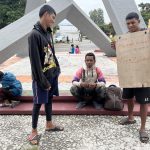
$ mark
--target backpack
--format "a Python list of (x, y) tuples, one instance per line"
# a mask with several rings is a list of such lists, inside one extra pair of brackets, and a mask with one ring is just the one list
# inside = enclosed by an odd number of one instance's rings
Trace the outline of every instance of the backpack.
[(122, 92), (121, 88), (120, 88), (115, 85), (110, 85), (110, 86), (106, 88), (106, 98), (104, 106), (104, 108), (110, 110), (119, 111), (123, 109), (124, 108), (124, 104), (122, 100)]

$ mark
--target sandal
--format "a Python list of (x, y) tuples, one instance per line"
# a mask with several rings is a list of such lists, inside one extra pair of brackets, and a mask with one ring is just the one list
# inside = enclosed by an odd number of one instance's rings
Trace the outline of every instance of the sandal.
[(123, 118), (123, 119), (119, 121), (120, 126), (121, 125), (125, 125), (134, 124), (136, 123), (136, 120), (132, 120), (132, 121), (127, 118)]
[(147, 143), (149, 141), (149, 137), (147, 133), (144, 131), (139, 131), (140, 142), (141, 141), (143, 143)]
[(3, 101), (4, 102), (0, 104), (0, 107), (10, 107), (11, 105), (10, 101), (6, 99)]
[(41, 137), (41, 135), (36, 135), (34, 136), (30, 139), (27, 140), (29, 141), (31, 145), (38, 145)]
[(53, 132), (58, 131), (63, 131), (64, 129), (65, 128), (58, 126), (53, 127), (55, 128), (49, 128), (48, 130), (48, 128), (44, 130), (50, 132), (51, 131), (55, 131)]
[(1, 102), (0, 107), (10, 107), (11, 104), (2, 103)]
[(20, 101), (12, 101), (11, 105), (8, 107), (13, 108), (20, 104)]

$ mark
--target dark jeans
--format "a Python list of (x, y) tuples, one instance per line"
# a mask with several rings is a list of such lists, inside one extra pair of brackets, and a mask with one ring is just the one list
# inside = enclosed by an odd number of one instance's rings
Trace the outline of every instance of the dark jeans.
[(105, 87), (97, 87), (94, 89), (87, 89), (75, 86), (72, 86), (70, 90), (70, 91), (74, 97), (75, 97), (79, 100), (78, 101), (88, 100), (85, 98), (89, 98), (87, 97), (91, 98), (90, 101), (94, 100), (100, 103), (103, 103), (105, 98)]
[[(40, 110), (42, 104), (33, 104), (32, 119), (32, 128), (35, 129), (37, 128), (38, 119)], [(45, 106), (46, 120), (47, 121), (51, 121), (52, 119), (52, 98), (48, 100), (48, 103), (44, 104)]]

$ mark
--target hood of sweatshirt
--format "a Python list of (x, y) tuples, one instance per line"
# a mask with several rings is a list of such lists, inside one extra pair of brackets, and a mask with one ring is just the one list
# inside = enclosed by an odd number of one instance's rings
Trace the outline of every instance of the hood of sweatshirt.
[(47, 31), (42, 27), (39, 21), (34, 25), (34, 28), (33, 29), (37, 30), (42, 33), (46, 34), (47, 32), (51, 33), (52, 31), (50, 27), (46, 29), (48, 30)]

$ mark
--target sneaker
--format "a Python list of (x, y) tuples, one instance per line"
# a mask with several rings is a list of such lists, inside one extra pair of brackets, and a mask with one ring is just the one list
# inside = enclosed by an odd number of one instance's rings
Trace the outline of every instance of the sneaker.
[(94, 108), (99, 109), (103, 108), (102, 104), (99, 103), (95, 101), (91, 102), (93, 103)]
[(80, 109), (86, 106), (87, 105), (86, 101), (80, 101), (82, 102), (78, 102), (76, 106), (76, 109)]

